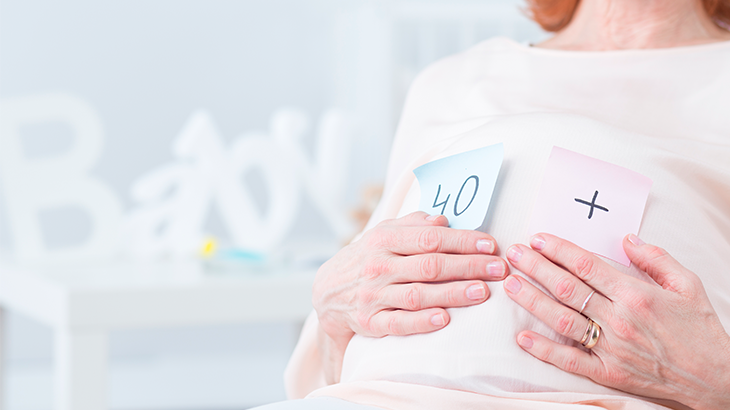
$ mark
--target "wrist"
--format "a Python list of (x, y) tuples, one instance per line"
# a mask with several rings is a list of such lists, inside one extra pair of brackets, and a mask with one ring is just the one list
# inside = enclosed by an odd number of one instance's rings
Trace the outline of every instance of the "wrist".
[(717, 389), (707, 392), (704, 396), (696, 397), (697, 402), (692, 408), (696, 410), (723, 410), (730, 409), (730, 380), (726, 377), (722, 382), (717, 385)]
[(683, 402), (695, 410), (723, 410), (730, 409), (730, 337), (725, 333), (726, 342), (717, 352), (715, 368), (712, 380), (707, 380), (704, 394), (697, 391), (688, 394), (688, 400)]
[[(697, 410), (725, 410), (730, 408), (730, 397), (727, 397), (728, 393), (727, 393), (730, 388), (729, 384), (724, 391), (717, 393), (712, 393), (714, 397), (708, 397), (706, 396), (701, 398), (696, 405), (691, 408)], [(726, 397), (720, 397), (717, 395), (723, 395)]]
[(346, 348), (354, 333), (348, 336), (344, 334), (334, 338), (324, 330), (320, 323), (318, 330), (318, 342), (325, 378), (327, 385), (339, 383), (341, 374), (342, 365)]

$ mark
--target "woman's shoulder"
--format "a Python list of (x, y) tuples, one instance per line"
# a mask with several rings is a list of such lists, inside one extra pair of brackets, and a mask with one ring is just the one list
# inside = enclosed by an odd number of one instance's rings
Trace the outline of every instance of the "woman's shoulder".
[[(520, 44), (504, 37), (496, 37), (479, 43), (462, 52), (443, 58), (429, 65), (418, 74), (411, 84), (403, 114), (407, 122), (409, 117), (415, 113), (416, 117), (428, 119), (431, 123), (443, 120), (450, 122), (458, 121), (463, 118), (471, 118), (474, 114), (475, 101), (471, 101), (478, 84), (494, 83), (495, 66), (503, 67), (498, 72), (507, 73), (511, 71), (508, 67), (511, 63), (509, 57), (505, 57), (505, 53), (512, 53), (511, 48)], [(489, 114), (481, 111), (481, 115)]]
[(500, 57), (518, 52), (523, 45), (506, 37), (494, 37), (478, 43), (463, 51), (440, 59), (430, 64), (417, 75), (413, 83), (414, 88), (444, 87), (448, 84), (468, 82), (480, 73), (480, 66), (502, 63), (506, 63), (506, 59)]

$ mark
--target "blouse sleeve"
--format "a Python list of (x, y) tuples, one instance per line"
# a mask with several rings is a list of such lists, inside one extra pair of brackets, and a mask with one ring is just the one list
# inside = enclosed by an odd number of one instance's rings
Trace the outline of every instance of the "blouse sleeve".
[(304, 324), (301, 335), (287, 366), (284, 374), (284, 378), (287, 397), (290, 399), (298, 399), (303, 398), (311, 392), (327, 385), (318, 344), (318, 319), (315, 311), (312, 311), (309, 315)]

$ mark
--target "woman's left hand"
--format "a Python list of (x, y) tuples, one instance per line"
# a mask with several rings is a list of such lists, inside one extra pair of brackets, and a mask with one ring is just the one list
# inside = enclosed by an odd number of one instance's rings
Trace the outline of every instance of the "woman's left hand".
[(513, 274), (505, 280), (504, 287), (511, 298), (561, 334), (580, 342), (587, 330), (589, 317), (602, 328), (596, 346), (589, 350), (560, 344), (530, 331), (523, 331), (516, 337), (520, 346), (535, 357), (569, 372), (585, 376), (600, 384), (643, 396), (674, 400), (695, 409), (730, 409), (730, 337), (724, 329), (707, 296), (699, 277), (682, 266), (662, 249), (645, 243), (633, 235), (626, 236), (623, 246), (630, 260), (657, 283), (648, 283), (620, 272), (591, 253), (569, 242), (548, 234), (538, 234), (531, 239), (530, 247), (515, 244), (508, 250), (507, 257), (512, 265), (538, 282), (556, 298), (551, 298), (522, 277)]

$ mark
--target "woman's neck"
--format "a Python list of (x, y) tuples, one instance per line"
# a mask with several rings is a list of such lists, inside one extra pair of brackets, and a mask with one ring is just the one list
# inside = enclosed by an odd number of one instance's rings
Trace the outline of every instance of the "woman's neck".
[(701, 0), (581, 0), (571, 22), (552, 38), (538, 45), (538, 47), (569, 50), (596, 51), (634, 49), (663, 48), (693, 45), (730, 40), (730, 32), (719, 27), (712, 21), (703, 8)]

